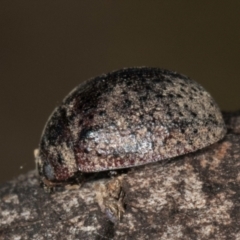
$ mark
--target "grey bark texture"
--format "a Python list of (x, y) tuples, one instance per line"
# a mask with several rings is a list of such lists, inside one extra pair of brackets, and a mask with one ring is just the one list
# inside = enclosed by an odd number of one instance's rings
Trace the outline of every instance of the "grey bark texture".
[(170, 160), (133, 168), (121, 177), (121, 183), (123, 198), (119, 199), (124, 209), (119, 221), (113, 221), (111, 213), (106, 214), (108, 200), (112, 198), (104, 187), (112, 179), (108, 178), (96, 178), (79, 185), (59, 187), (52, 193), (47, 193), (40, 187), (37, 173), (32, 171), (0, 186), (0, 239), (152, 239), (240, 239), (240, 112), (223, 114), (228, 128), (228, 133), (223, 140), (200, 151)]

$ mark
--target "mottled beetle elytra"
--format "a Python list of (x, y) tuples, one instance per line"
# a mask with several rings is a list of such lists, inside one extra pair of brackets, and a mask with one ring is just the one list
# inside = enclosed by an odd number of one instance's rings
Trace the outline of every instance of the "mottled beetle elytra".
[(124, 168), (128, 168), (175, 157), (201, 149), (222, 139), (226, 132), (226, 128), (220, 110), (211, 96), (201, 85), (185, 76), (171, 71), (155, 68), (139, 67), (135, 68), (128, 68), (112, 72), (89, 80), (81, 84), (68, 94), (60, 106), (55, 109), (46, 124), (41, 137), (39, 148), (34, 152), (41, 180), (46, 187), (57, 184), (66, 183), (78, 173), (86, 173), (115, 170)]

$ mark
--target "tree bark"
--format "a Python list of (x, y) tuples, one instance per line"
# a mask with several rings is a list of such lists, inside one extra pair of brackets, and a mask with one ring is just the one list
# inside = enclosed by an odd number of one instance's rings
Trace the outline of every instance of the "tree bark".
[[(228, 130), (226, 137), (221, 141), (202, 150), (163, 162), (159, 162), (139, 167), (133, 168), (123, 175), (114, 178), (121, 179), (122, 198), (117, 199), (110, 194), (107, 185), (113, 179), (104, 177), (92, 179), (80, 185), (58, 187), (53, 193), (46, 193), (40, 186), (36, 171), (32, 171), (0, 186), (0, 239), (219, 239), (240, 239), (240, 112), (226, 113), (224, 115)], [(120, 215), (120, 219), (116, 220), (113, 212), (108, 212), (107, 203), (109, 199), (118, 202), (124, 209)]]

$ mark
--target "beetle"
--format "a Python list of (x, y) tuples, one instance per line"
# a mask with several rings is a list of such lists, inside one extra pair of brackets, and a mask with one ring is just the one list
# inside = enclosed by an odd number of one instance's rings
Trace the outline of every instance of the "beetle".
[(70, 179), (74, 179), (78, 174), (82, 175), (90, 173), (115, 170), (133, 167), (172, 158), (201, 149), (222, 139), (226, 133), (226, 128), (219, 108), (211, 96), (201, 85), (187, 77), (172, 71), (156, 68), (140, 67), (126, 68), (96, 77), (84, 82), (71, 91), (59, 106), (55, 109), (45, 125), (40, 141), (39, 147), (35, 152), (35, 157), (41, 180), (46, 187), (67, 183)]

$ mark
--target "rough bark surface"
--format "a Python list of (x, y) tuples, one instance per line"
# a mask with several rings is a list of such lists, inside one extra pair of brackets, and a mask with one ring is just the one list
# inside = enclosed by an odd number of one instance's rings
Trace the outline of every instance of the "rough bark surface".
[(0, 239), (219, 239), (240, 239), (240, 112), (224, 114), (228, 130), (227, 136), (221, 141), (203, 150), (164, 162), (151, 164), (133, 169), (123, 176), (121, 182), (124, 195), (122, 201), (125, 211), (122, 215), (120, 221), (113, 223), (110, 215), (103, 212), (106, 198), (100, 186), (105, 186), (110, 178), (94, 179), (79, 186), (67, 186), (58, 188), (52, 193), (46, 193), (39, 185), (39, 180), (36, 172), (32, 171), (0, 186)]

